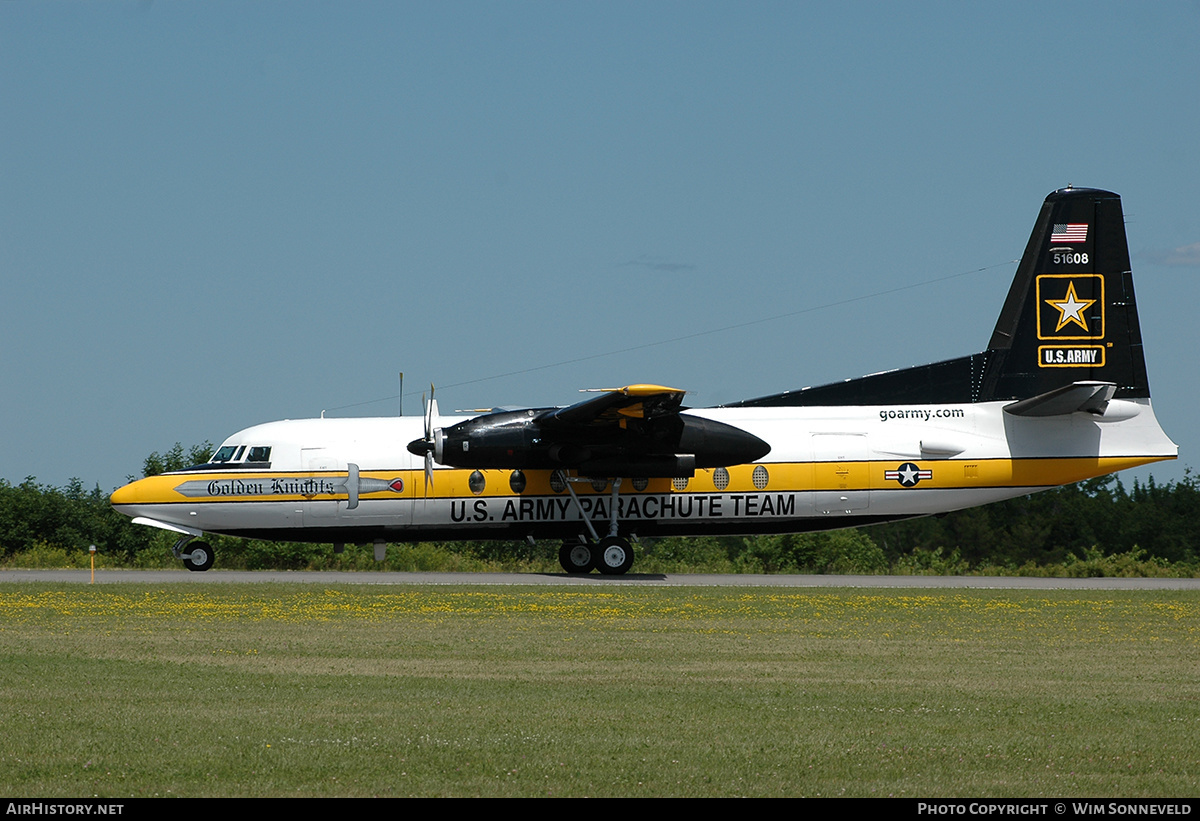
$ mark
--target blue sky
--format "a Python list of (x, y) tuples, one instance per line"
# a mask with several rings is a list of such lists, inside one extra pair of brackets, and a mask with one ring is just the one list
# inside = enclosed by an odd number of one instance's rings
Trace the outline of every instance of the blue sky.
[(108, 491), (139, 470), (146, 455), (281, 417), (396, 414), (397, 372), (405, 372), (405, 412), (418, 413), (422, 388), (435, 381), (442, 409), (573, 403), (579, 389), (649, 381), (687, 389), (692, 404), (707, 405), (972, 353), (984, 348), (1044, 195), (1067, 184), (1107, 188), (1123, 195), (1155, 409), (1182, 458), (1152, 471), (1157, 480), (1177, 478), (1199, 459), (1196, 303), (1200, 270), (1200, 3), (472, 2), (0, 2), (0, 6), (0, 478), (63, 485), (73, 476)]

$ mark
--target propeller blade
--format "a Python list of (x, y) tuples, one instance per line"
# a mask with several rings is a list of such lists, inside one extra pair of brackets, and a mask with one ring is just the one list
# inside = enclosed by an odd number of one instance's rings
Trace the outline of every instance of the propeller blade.
[(436, 448), (435, 433), (435, 419), (438, 414), (436, 399), (434, 398), (435, 388), (431, 382), (428, 403), (426, 403), (424, 392), (422, 399), (425, 411), (425, 440), (424, 438), (426, 491), (433, 486), (433, 475), (434, 453)]
[[(429, 442), (432, 438), (431, 413), (431, 405), (427, 400), (425, 393), (423, 391), (422, 398), (422, 402), (425, 421), (424, 432), (426, 441)], [(431, 391), (433, 386), (431, 385)]]

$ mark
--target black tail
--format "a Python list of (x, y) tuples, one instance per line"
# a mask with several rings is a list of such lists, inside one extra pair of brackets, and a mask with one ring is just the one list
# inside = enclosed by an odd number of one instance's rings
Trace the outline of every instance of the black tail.
[(1149, 393), (1120, 196), (1103, 190), (1067, 188), (1056, 191), (1046, 197), (986, 351), (972, 356), (739, 402), (734, 406), (868, 405), (902, 403), (940, 404), (1029, 399), (1080, 382), (1114, 383), (1116, 398), (1148, 398)]
[(1120, 196), (1105, 190), (1066, 188), (1047, 196), (988, 346), (990, 360), (981, 391), (985, 399), (1025, 398), (1083, 380), (1115, 383), (1117, 398), (1147, 398), (1149, 393)]

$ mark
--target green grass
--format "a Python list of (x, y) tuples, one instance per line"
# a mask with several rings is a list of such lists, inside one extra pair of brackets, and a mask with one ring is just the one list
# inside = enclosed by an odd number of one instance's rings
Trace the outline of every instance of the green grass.
[(1193, 796), (1200, 793), (1200, 596), (1189, 592), (786, 590), (656, 587), (500, 587), (249, 585), (188, 586), (0, 584), (0, 794), (15, 796), (837, 796)]

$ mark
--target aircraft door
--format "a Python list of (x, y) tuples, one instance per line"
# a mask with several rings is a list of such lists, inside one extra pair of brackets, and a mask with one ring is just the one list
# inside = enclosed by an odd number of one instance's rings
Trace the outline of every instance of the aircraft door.
[[(319, 526), (322, 521), (327, 522), (338, 518), (340, 512), (346, 503), (327, 498), (323, 499), (313, 498), (303, 504), (306, 518), (310, 524)], [(325, 448), (301, 448), (301, 463), (305, 471), (319, 472), (339, 470), (338, 460)]]
[(812, 435), (813, 467), (814, 472), (813, 491), (814, 513), (834, 515), (867, 510), (869, 503), (869, 486), (870, 476), (867, 437), (863, 434), (820, 433)]
[(356, 463), (340, 463), (334, 455), (324, 448), (302, 449), (302, 464), (306, 473), (322, 477), (333, 486), (333, 498), (316, 497), (303, 503), (305, 526), (317, 527), (337, 525), (341, 526), (380, 525), (399, 528), (410, 526), (412, 522), (414, 491), (399, 473), (365, 475)]

